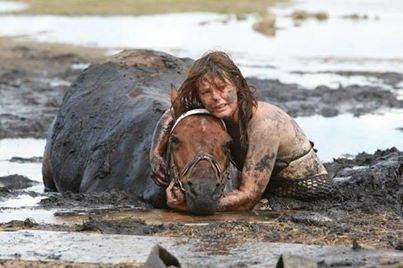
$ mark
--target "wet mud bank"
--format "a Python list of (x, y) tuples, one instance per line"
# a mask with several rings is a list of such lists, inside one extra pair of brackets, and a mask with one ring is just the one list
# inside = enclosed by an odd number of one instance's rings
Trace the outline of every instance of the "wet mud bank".
[[(379, 87), (359, 85), (341, 86), (336, 90), (325, 86), (319, 86), (314, 89), (306, 89), (296, 84), (284, 84), (277, 80), (264, 80), (251, 78), (247, 81), (257, 88), (257, 95), (263, 100), (271, 102), (279, 106), (292, 116), (308, 116), (318, 114), (327, 117), (331, 117), (343, 113), (351, 113), (357, 116), (369, 113), (381, 108), (403, 108), (403, 100), (399, 100), (395, 92)], [(384, 76), (390, 76), (386, 72)], [(377, 75), (382, 77), (382, 74)]]
[(99, 49), (93, 49), (63, 45), (56, 45), (50, 44), (44, 45), (28, 42), (20, 42), (5, 38), (0, 38), (0, 134), (0, 138), (29, 137), (46, 137), (46, 132), (56, 113), (61, 103), (64, 92), (77, 77), (87, 65), (104, 57), (104, 52)]

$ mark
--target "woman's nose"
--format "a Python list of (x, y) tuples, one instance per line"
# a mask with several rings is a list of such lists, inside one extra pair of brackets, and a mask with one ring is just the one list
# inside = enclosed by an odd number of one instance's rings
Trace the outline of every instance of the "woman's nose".
[(218, 91), (219, 90), (212, 90), (212, 97), (214, 101), (218, 101), (220, 99), (220, 95)]

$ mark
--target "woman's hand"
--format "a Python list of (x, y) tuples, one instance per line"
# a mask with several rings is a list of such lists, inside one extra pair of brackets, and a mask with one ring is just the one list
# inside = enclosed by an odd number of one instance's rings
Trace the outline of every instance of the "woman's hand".
[(184, 193), (178, 187), (174, 186), (174, 182), (172, 181), (166, 190), (167, 198), (167, 203), (168, 207), (182, 211), (185, 211), (186, 209), (186, 205)]
[(166, 162), (161, 156), (157, 155), (153, 155), (150, 161), (152, 172), (152, 177), (153, 179), (158, 185), (167, 187), (170, 183), (168, 175), (168, 170)]

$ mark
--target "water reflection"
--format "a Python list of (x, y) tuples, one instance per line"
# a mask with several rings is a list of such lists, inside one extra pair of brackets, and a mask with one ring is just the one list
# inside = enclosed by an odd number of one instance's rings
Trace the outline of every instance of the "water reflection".
[(335, 157), (339, 157), (344, 154), (348, 154), (355, 155), (362, 152), (372, 153), (378, 149), (386, 149), (394, 146), (403, 151), (403, 131), (398, 130), (397, 128), (403, 127), (403, 110), (390, 110), (372, 114), (364, 115), (359, 117), (355, 117), (350, 114), (344, 114), (330, 118), (326, 118), (318, 115), (307, 117), (300, 117), (295, 119), (302, 127), (309, 138), (315, 142), (315, 147), (319, 149), (318, 155), (324, 161), (330, 161)]

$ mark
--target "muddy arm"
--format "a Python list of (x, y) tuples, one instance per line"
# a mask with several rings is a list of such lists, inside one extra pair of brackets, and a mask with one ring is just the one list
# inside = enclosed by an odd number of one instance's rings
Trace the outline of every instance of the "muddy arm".
[(279, 145), (278, 138), (266, 136), (266, 133), (274, 133), (263, 129), (255, 131), (249, 138), (250, 142), (245, 164), (242, 171), (242, 179), (240, 189), (229, 193), (228, 193), (219, 200), (218, 209), (220, 211), (238, 211), (251, 210), (259, 201), (268, 184), (274, 165), (276, 158)]
[(151, 166), (152, 172), (152, 177), (157, 184), (161, 185), (168, 186), (169, 182), (169, 179), (166, 174), (167, 170), (167, 166), (164, 158), (164, 154), (167, 148), (169, 137), (169, 133), (172, 126), (173, 121), (173, 117), (171, 109), (167, 109), (161, 117), (156, 126), (153, 134), (150, 152), (149, 158)]

